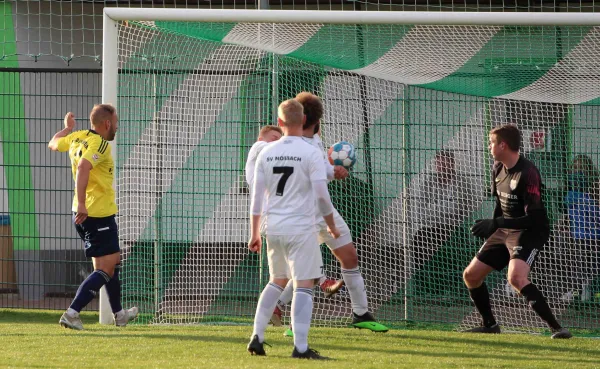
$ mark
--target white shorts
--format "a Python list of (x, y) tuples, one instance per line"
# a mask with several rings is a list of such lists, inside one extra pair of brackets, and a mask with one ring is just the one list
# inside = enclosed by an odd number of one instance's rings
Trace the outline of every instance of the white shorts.
[(320, 249), (316, 234), (310, 232), (309, 234), (291, 235), (267, 235), (267, 250), (270, 278), (302, 280), (320, 279), (323, 275), (323, 263)]
[(329, 248), (330, 250), (334, 250), (338, 248), (346, 245), (352, 243), (352, 238), (350, 230), (348, 226), (344, 220), (336, 210), (334, 213), (334, 219), (336, 226), (340, 232), (340, 238), (335, 239), (328, 233), (327, 228), (325, 221), (321, 217), (321, 221), (317, 225), (317, 235), (319, 244), (325, 243)]

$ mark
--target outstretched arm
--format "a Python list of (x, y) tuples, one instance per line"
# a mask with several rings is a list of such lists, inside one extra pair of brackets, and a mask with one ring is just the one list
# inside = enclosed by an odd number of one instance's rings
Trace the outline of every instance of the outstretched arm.
[(54, 151), (61, 151), (59, 146), (59, 142), (61, 138), (65, 137), (71, 133), (75, 125), (75, 118), (73, 112), (69, 112), (65, 115), (64, 122), (64, 128), (60, 131), (55, 134), (49, 142), (48, 145), (49, 148)]

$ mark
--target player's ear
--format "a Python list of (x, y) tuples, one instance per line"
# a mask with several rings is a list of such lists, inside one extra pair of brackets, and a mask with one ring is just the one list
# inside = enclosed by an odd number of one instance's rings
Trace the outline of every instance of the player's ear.
[(277, 118), (278, 126), (283, 127), (284, 127), (284, 124), (282, 120), (281, 121), (281, 117), (280, 119), (279, 117)]

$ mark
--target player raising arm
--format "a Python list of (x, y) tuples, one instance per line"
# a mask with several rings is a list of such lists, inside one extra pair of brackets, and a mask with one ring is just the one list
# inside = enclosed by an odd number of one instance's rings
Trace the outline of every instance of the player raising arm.
[[(245, 166), (245, 177), (250, 189), (252, 189), (257, 157), (263, 149), (267, 147), (269, 143), (279, 140), (283, 132), (279, 126), (266, 125), (262, 127), (259, 133), (258, 140), (251, 146)], [(288, 303), (292, 300), (293, 292), (293, 283), (290, 279), (275, 308), (270, 322), (275, 326), (282, 326), (282, 311)], [(328, 298), (339, 291), (339, 287), (343, 286), (343, 280), (341, 284), (333, 279), (329, 279), (323, 276), (319, 282), (321, 288)], [(263, 216), (260, 229), (263, 236), (265, 236), (264, 229), (264, 218)], [(287, 329), (286, 335), (293, 336), (291, 329)], [(338, 288), (332, 289), (330, 286), (335, 286)]]
[(302, 140), (302, 126), (305, 121), (302, 105), (293, 99), (282, 102), (278, 110), (278, 124), (283, 128), (284, 137), (262, 150), (257, 159), (253, 187), (250, 219), (251, 233), (249, 249), (254, 252), (259, 252), (262, 244), (259, 229), (263, 204), (265, 204), (267, 251), (270, 277), (270, 281), (261, 294), (256, 311), (252, 336), (247, 348), (251, 354), (264, 355), (264, 334), (273, 310), (282, 291), (291, 278), (294, 282), (295, 288), (292, 306), (292, 323), (295, 329), (293, 358), (324, 359), (318, 352), (308, 348), (308, 333), (312, 317), (313, 303), (313, 288), (317, 280), (322, 276), (323, 264), (320, 249), (314, 229), (316, 206), (318, 206), (334, 238), (339, 236), (333, 217), (333, 209), (327, 188), (325, 172), (321, 154), (312, 146)]
[(547, 241), (550, 233), (548, 217), (542, 199), (542, 186), (540, 173), (533, 163), (519, 154), (521, 135), (517, 127), (509, 124), (491, 130), (489, 137), (489, 149), (495, 161), (492, 173), (492, 191), (496, 199), (496, 205), (492, 219), (477, 220), (471, 229), (475, 236), (486, 239), (484, 244), (463, 273), (463, 277), (471, 298), (482, 317), (483, 325), (469, 330), (476, 333), (500, 333), (500, 328), (492, 313), (488, 291), (484, 279), (494, 269), (499, 271), (508, 265), (508, 281), (520, 294), (526, 298), (530, 306), (548, 325), (553, 333), (551, 338), (570, 338), (572, 334), (558, 323), (541, 291), (528, 279), (529, 273), (539, 252)]
[(119, 281), (120, 254), (117, 225), (115, 219), (117, 209), (113, 187), (114, 173), (114, 163), (108, 141), (112, 141), (115, 137), (118, 126), (118, 119), (115, 107), (108, 104), (94, 105), (90, 115), (91, 129), (72, 132), (76, 122), (73, 113), (67, 113), (64, 120), (65, 128), (54, 135), (47, 146), (53, 151), (68, 152), (71, 161), (73, 178), (75, 182), (75, 194), (72, 207), (75, 228), (84, 243), (86, 257), (92, 257), (94, 271), (81, 284), (71, 305), (61, 317), (59, 323), (62, 327), (80, 330), (84, 329), (78, 313), (96, 296), (102, 286), (105, 286), (117, 326), (125, 326), (137, 316), (138, 310), (137, 306), (124, 311), (121, 305), (121, 289)]
[[(352, 325), (357, 328), (362, 328), (377, 332), (388, 332), (388, 327), (377, 322), (372, 314), (368, 309), (368, 303), (364, 280), (359, 268), (357, 251), (354, 245), (349, 227), (335, 208), (333, 212), (335, 222), (341, 234), (339, 238), (335, 239), (328, 234), (326, 225), (320, 213), (316, 212), (317, 232), (318, 242), (326, 244), (341, 264), (341, 271), (343, 279), (329, 286), (326, 290), (326, 296), (336, 293), (344, 283), (350, 296), (353, 313)], [(328, 180), (342, 179), (348, 176), (348, 172), (343, 166), (334, 166), (329, 163), (319, 136), (320, 128), (320, 121), (323, 115), (323, 103), (319, 97), (309, 92), (301, 92), (294, 98), (303, 105), (306, 121), (303, 128), (303, 140), (319, 150), (324, 166)], [(293, 287), (289, 284), (280, 299), (278, 309), (289, 303), (291, 293), (286, 292)], [(284, 335), (293, 335), (292, 331), (288, 329)], [(273, 316), (277, 314), (278, 310), (274, 310)]]

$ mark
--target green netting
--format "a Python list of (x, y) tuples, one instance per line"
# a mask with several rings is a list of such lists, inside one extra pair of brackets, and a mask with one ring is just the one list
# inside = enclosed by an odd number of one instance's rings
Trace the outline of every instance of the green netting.
[[(125, 249), (123, 294), (127, 304), (141, 305), (147, 322), (236, 322), (251, 319), (261, 289), (268, 277), (264, 256), (249, 255), (247, 248), (249, 199), (242, 168), (260, 126), (274, 122), (276, 104), (304, 90), (315, 92), (324, 100), (323, 139), (327, 147), (342, 138), (357, 147), (358, 161), (347, 180), (331, 182), (329, 186), (335, 205), (350, 227), (359, 255), (371, 308), (379, 319), (396, 327), (411, 322), (467, 326), (479, 321), (462, 282), (462, 271), (481, 245), (468, 231), (474, 219), (490, 216), (494, 204), (488, 190), (491, 160), (486, 148), (488, 130), (499, 123), (514, 122), (524, 131), (523, 153), (540, 167), (545, 185), (544, 199), (553, 223), (552, 237), (530, 277), (542, 288), (559, 319), (567, 326), (598, 332), (598, 258), (596, 240), (580, 241), (569, 224), (569, 205), (564, 202), (576, 190), (568, 185), (575, 154), (586, 155), (598, 163), (598, 106), (590, 103), (600, 92), (581, 76), (593, 72), (595, 28), (422, 27), (378, 27), (376, 37), (362, 37), (375, 29), (353, 26), (177, 24), (151, 23), (121, 25), (118, 50), (120, 59), (119, 100), (122, 124), (118, 148), (120, 224)], [(503, 273), (493, 273), (488, 280), (495, 313), (506, 329), (533, 331), (545, 326), (509, 286)], [(328, 300), (317, 290), (314, 322), (325, 326), (349, 323), (350, 299), (345, 291)], [(338, 262), (322, 247), (327, 276), (340, 278)], [(435, 165), (442, 149), (454, 158), (451, 172)], [(450, 186), (435, 181), (446, 172)], [(469, 87), (457, 94), (457, 83)]]
[[(294, 95), (300, 89), (310, 89), (328, 97), (326, 102), (331, 109), (328, 143), (352, 135), (362, 154), (350, 181), (331, 184), (335, 204), (351, 226), (362, 257), (370, 262), (362, 268), (377, 270), (381, 264), (390, 276), (379, 276), (380, 282), (370, 284), (377, 314), (389, 320), (418, 319), (423, 310), (427, 319), (455, 323), (470, 311), (460, 280), (460, 270), (479, 245), (465, 233), (468, 220), (446, 240), (448, 246), (433, 252), (431, 262), (421, 268), (405, 283), (405, 233), (402, 206), (396, 199), (413, 194), (402, 187), (430, 172), (432, 156), (439, 148), (466, 143), (448, 144), (444, 138), (460, 136), (462, 126), (495, 124), (508, 118), (534, 130), (551, 126), (553, 152), (529, 152), (547, 177), (547, 195), (557, 239), (555, 250), (565, 255), (549, 259), (549, 271), (565, 261), (570, 266), (549, 282), (554, 301), (567, 319), (583, 326), (595, 319), (597, 279), (582, 291), (576, 271), (587, 267), (570, 240), (564, 202), (566, 177), (574, 154), (587, 154), (598, 164), (597, 106), (600, 101), (593, 87), (581, 86), (581, 80), (594, 84), (599, 71), (585, 66), (598, 60), (598, 55), (584, 52), (597, 49), (594, 30), (587, 27), (536, 28), (504, 27), (495, 30), (455, 69), (445, 69), (446, 59), (424, 73), (410, 68), (433, 58), (418, 51), (419, 43), (436, 52), (441, 50), (435, 39), (413, 37), (424, 34), (413, 26), (359, 26), (310, 28), (309, 38), (283, 50), (292, 59), (261, 55), (262, 67), (204, 63), (201, 71), (189, 73), (223, 45), (197, 39), (223, 40), (237, 24), (213, 24), (212, 33), (193, 24), (179, 34), (141, 30), (133, 37), (137, 55), (124, 60), (121, 96), (126, 97), (120, 108), (124, 141), (119, 148), (121, 162), (128, 162), (133, 151), (135, 168), (125, 168), (135, 180), (152, 171), (152, 188), (140, 194), (132, 181), (132, 204), (140, 203), (123, 210), (125, 214), (140, 213), (146, 221), (124, 225), (138, 229), (142, 237), (126, 240), (131, 264), (139, 271), (129, 292), (138, 297), (151, 318), (163, 301), (213, 299), (195, 319), (210, 321), (252, 314), (254, 306), (243, 299), (253, 300), (264, 282), (265, 272), (258, 274), (259, 261), (242, 253), (235, 257), (236, 267), (215, 264), (215, 259), (228, 258), (235, 247), (244, 248), (245, 238), (229, 218), (245, 218), (245, 212), (221, 209), (242, 209), (246, 191), (237, 177), (260, 124), (272, 121), (272, 111), (277, 101)], [(5, 101), (0, 117), (1, 152), (0, 208), (11, 215), (11, 235), (17, 254), (0, 261), (17, 266), (20, 299), (3, 294), (3, 306), (66, 308), (68, 301), (51, 298), (74, 291), (90, 266), (78, 261), (80, 244), (69, 224), (70, 176), (47, 175), (51, 167), (68, 167), (65, 156), (45, 156), (45, 142), (56, 129), (47, 122), (59, 122), (66, 106), (86, 115), (90, 105), (100, 100), (100, 84), (81, 76), (81, 68), (99, 70), (102, 60), (102, 11), (105, 6), (257, 9), (256, 1), (152, 1), (106, 1), (0, 0), (0, 91)], [(254, 74), (238, 80), (233, 104), (219, 106), (212, 123), (237, 125), (237, 147), (224, 153), (238, 159), (218, 162), (230, 176), (212, 168), (207, 152), (231, 144), (220, 142), (230, 132), (212, 128), (204, 141), (193, 142), (184, 168), (172, 169), (173, 145), (156, 137), (169, 131), (151, 132), (158, 111), (180, 109), (182, 117), (193, 117), (205, 108), (185, 111), (189, 98), (179, 101), (180, 105), (168, 105), (183, 83), (190, 78), (202, 85), (203, 99), (222, 99), (211, 95), (232, 81), (202, 79), (198, 76), (214, 74), (217, 70), (254, 69)], [(595, 1), (545, 1), (510, 4), (502, 1), (351, 1), (342, 3), (324, 0), (309, 4), (304, 1), (270, 2), (270, 9), (510, 11), (580, 12), (598, 11)], [(181, 289), (170, 295), (173, 281), (189, 272), (191, 285), (198, 286), (197, 266), (224, 272), (205, 285), (216, 283), (218, 292), (205, 293), (213, 287)], [(188, 239), (199, 233), (197, 245), (224, 242), (231, 247), (205, 259), (189, 261), (188, 254), (202, 255)], [(366, 67), (379, 61), (385, 71), (376, 79), (344, 75), (330, 67), (348, 70)], [(451, 308), (429, 318), (431, 307), (440, 302), (422, 303), (424, 310), (415, 307), (429, 295), (434, 302), (438, 295), (459, 296), (460, 303), (444, 303)], [(189, 206), (205, 209), (182, 219), (177, 218), (196, 187), (186, 188), (188, 181), (196, 182), (206, 195)], [(408, 81), (385, 77), (386, 68), (404, 66), (401, 77), (433, 74), (438, 80)], [(384, 60), (391, 48), (412, 38), (413, 43), (404, 61)], [(496, 101), (494, 97), (526, 89), (513, 97), (525, 102), (519, 104)], [(486, 175), (466, 166), (464, 153), (461, 172), (472, 173), (481, 187)], [(380, 237), (373, 229), (381, 226), (381, 217), (392, 230)], [(333, 277), (338, 273), (336, 261), (328, 255), (328, 270)], [(239, 185), (241, 196), (215, 190)], [(394, 82), (419, 84), (429, 90), (412, 88)], [(213, 186), (205, 183), (209, 175), (222, 181)], [(235, 234), (224, 241), (207, 235)], [(173, 181), (169, 175), (184, 170), (186, 174)], [(172, 128), (193, 126), (192, 121), (184, 121)], [(348, 308), (347, 299), (330, 309)], [(537, 82), (542, 84), (536, 91), (526, 88)], [(484, 205), (474, 211), (489, 214)], [(388, 163), (388, 167), (377, 167), (376, 162)], [(144, 165), (144, 156), (155, 165)], [(191, 263), (182, 273), (181, 264)], [(60, 74), (36, 68), (51, 68)], [(555, 102), (538, 104), (530, 100)], [(183, 237), (174, 237), (182, 229)]]

